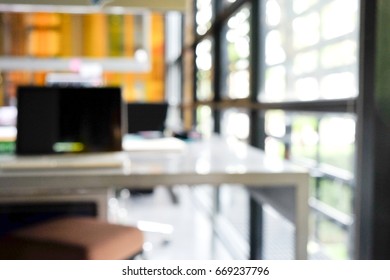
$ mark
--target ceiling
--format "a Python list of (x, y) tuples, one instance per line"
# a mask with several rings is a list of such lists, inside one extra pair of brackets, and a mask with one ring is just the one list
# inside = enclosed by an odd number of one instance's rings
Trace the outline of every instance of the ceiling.
[(51, 11), (77, 13), (100, 12), (114, 12), (119, 13), (124, 12), (144, 10), (165, 11), (178, 11), (185, 12), (188, 0), (111, 0), (36, 0), (33, 1), (29, 0), (0, 0), (0, 11), (28, 12), (39, 11)]

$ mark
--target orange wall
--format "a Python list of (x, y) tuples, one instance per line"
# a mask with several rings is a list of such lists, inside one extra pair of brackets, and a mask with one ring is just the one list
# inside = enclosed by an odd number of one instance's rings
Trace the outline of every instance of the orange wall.
[[(103, 14), (83, 15), (77, 15), (46, 13), (32, 13), (28, 14), (18, 13), (0, 14), (1, 19), (4, 24), (0, 26), (0, 55), (13, 56), (58, 57), (93, 57), (97, 58), (106, 57), (122, 57), (133, 58), (137, 47), (137, 29), (133, 15), (107, 15)], [(152, 13), (150, 26), (151, 34), (151, 71), (147, 73), (104, 73), (104, 79), (107, 85), (113, 85), (122, 86), (126, 101), (159, 101), (164, 99), (164, 18), (162, 14)], [(45, 73), (27, 73), (13, 72), (11, 73), (2, 73), (5, 80), (10, 79), (6, 89), (4, 82), (2, 87), (6, 95), (12, 95), (14, 91), (8, 88), (10, 84), (15, 86), (19, 84), (43, 84)]]

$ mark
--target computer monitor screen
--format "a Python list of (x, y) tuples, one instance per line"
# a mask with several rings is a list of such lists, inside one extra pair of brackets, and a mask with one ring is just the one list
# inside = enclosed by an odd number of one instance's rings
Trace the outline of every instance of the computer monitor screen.
[(168, 104), (164, 102), (160, 103), (127, 103), (127, 112), (128, 134), (150, 131), (160, 131), (162, 132), (165, 128), (165, 124), (168, 106)]
[(81, 87), (51, 87), (23, 86), (18, 88), (17, 95), (17, 106), (18, 110), (17, 123), (16, 154), (41, 154), (116, 151), (121, 150), (123, 133), (121, 115), (123, 106), (120, 87), (99, 87), (95, 88)]

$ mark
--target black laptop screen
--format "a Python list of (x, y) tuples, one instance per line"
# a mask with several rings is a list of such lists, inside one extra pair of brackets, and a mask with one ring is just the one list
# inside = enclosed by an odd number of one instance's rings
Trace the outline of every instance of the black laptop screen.
[(44, 154), (85, 152), (118, 151), (122, 149), (122, 129), (121, 116), (123, 107), (120, 88), (114, 87), (100, 87), (96, 88), (80, 87), (46, 87), (24, 86), (18, 88), (17, 97), (17, 109), (18, 107), (16, 150), (17, 154)]

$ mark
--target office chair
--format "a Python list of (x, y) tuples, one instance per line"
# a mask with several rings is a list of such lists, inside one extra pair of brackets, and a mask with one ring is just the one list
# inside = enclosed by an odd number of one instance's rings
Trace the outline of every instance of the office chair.
[[(135, 102), (133, 103), (127, 103), (127, 134), (139, 134), (145, 137), (163, 137), (165, 129), (165, 124), (168, 108), (168, 102), (145, 103)], [(134, 195), (140, 195), (153, 193), (153, 189), (148, 190), (142, 189), (133, 189), (129, 192)], [(170, 187), (168, 190), (172, 200), (175, 203), (177, 203), (177, 198)]]

